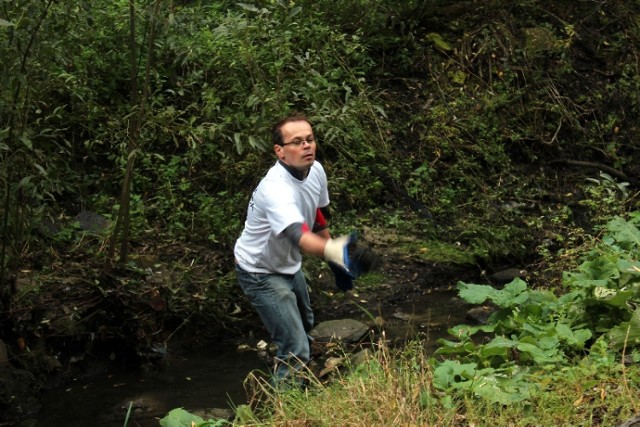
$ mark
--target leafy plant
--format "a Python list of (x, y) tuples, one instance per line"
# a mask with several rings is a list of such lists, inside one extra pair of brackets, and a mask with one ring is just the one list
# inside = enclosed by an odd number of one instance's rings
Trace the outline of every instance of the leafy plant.
[(511, 403), (518, 402), (528, 399), (531, 394), (531, 389), (535, 389), (535, 385), (529, 381), (527, 373), (515, 366), (500, 369), (488, 368), (481, 368), (475, 363), (461, 363), (457, 361), (447, 360), (435, 367), (433, 374), (433, 385), (437, 388), (458, 394), (471, 393), (490, 402), (494, 402), (506, 405)]
[(629, 182), (619, 182), (607, 173), (601, 172), (598, 179), (594, 178), (587, 178), (587, 184), (583, 185), (587, 197), (579, 203), (592, 211), (593, 221), (597, 223), (605, 219), (623, 213), (619, 210), (629, 198)]
[(159, 422), (161, 427), (221, 427), (231, 425), (229, 421), (221, 419), (216, 420), (210, 419), (206, 421), (201, 417), (191, 413), (181, 408), (177, 408), (172, 410), (163, 418)]
[[(640, 212), (634, 212), (627, 221), (618, 216), (609, 222), (601, 245), (586, 255), (586, 260), (573, 272), (565, 274), (565, 285), (570, 291), (559, 297), (547, 290), (530, 290), (522, 279), (515, 279), (501, 290), (485, 285), (458, 283), (459, 296), (468, 303), (477, 304), (489, 303), (496, 308), (486, 325), (477, 326), (459, 325), (448, 330), (458, 341), (440, 340), (441, 346), (435, 354), (449, 359), (434, 365), (434, 386), (446, 390), (466, 390), (478, 396), (505, 403), (527, 399), (528, 394), (523, 391), (532, 380), (532, 375), (542, 372), (551, 373), (558, 368), (568, 366), (578, 357), (585, 357), (590, 360), (611, 363), (612, 358), (603, 359), (598, 356), (604, 346), (609, 352), (640, 347), (640, 231)], [(479, 332), (496, 335), (487, 342), (477, 343), (471, 338)], [(486, 393), (477, 384), (489, 385), (493, 392)]]

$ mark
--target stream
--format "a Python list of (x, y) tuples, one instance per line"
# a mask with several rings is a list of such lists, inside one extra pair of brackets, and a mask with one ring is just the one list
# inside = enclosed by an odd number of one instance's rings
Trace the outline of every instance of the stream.
[(36, 420), (24, 425), (53, 427), (64, 426), (123, 426), (130, 403), (134, 402), (128, 426), (159, 426), (159, 422), (171, 409), (182, 407), (192, 412), (206, 408), (226, 408), (246, 402), (246, 394), (243, 387), (243, 380), (251, 370), (268, 368), (255, 351), (237, 351), (230, 343), (222, 346), (218, 343), (213, 343), (192, 353), (183, 355), (167, 354), (164, 368), (155, 372), (120, 372), (69, 385), (62, 389), (49, 391), (40, 396), (42, 408)]
[[(209, 408), (229, 408), (246, 403), (247, 397), (243, 384), (247, 374), (256, 369), (263, 370), (268, 368), (265, 361), (254, 351), (239, 351), (234, 343), (212, 343), (186, 354), (174, 354), (169, 350), (162, 370), (150, 373), (136, 372), (126, 372), (107, 374), (78, 382), (57, 390), (48, 391), (39, 396), (43, 407), (36, 418), (23, 421), (19, 426), (26, 427), (90, 426), (95, 427), (123, 426), (128, 408), (132, 402), (132, 413), (127, 426), (159, 426), (159, 421), (172, 409), (180, 407), (192, 412)], [(437, 339), (447, 336), (447, 328), (464, 322), (468, 307), (455, 296), (455, 291), (435, 291), (419, 296), (395, 306), (384, 307), (379, 314), (385, 321), (384, 328), (385, 338), (391, 343), (397, 343), (420, 335), (429, 353), (436, 349)], [(365, 313), (349, 316), (363, 322), (371, 321)]]

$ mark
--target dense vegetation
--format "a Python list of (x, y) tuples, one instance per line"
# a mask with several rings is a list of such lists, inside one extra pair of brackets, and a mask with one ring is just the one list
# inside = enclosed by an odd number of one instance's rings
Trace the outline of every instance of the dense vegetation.
[[(273, 160), (267, 131), (273, 120), (294, 109), (310, 116), (320, 142), (319, 155), (330, 175), (333, 230), (382, 229), (416, 239), (408, 243), (437, 249), (413, 252), (437, 263), (462, 263), (489, 270), (513, 263), (530, 265), (536, 288), (562, 289), (561, 271), (573, 269), (580, 255), (596, 245), (596, 238), (609, 219), (639, 209), (640, 147), (637, 140), (640, 111), (640, 6), (635, 2), (510, 1), (458, 2), (431, 0), (259, 1), (255, 2), (151, 0), (83, 1), (3, 1), (0, 8), (0, 180), (2, 239), (0, 250), (0, 335), (12, 354), (23, 354), (25, 339), (39, 358), (17, 357), (20, 365), (46, 373), (51, 367), (42, 358), (62, 350), (87, 351), (88, 336), (134, 342), (138, 353), (153, 346), (160, 330), (175, 331), (187, 320), (212, 319), (223, 329), (236, 295), (229, 252), (241, 227), (247, 195)], [(61, 295), (74, 302), (75, 310), (51, 308)], [(166, 271), (149, 279), (148, 269), (160, 265)], [(137, 319), (122, 326), (120, 318)]]
[[(563, 289), (559, 296), (547, 289), (532, 289), (518, 277), (500, 289), (487, 285), (458, 282), (459, 296), (472, 304), (490, 304), (494, 309), (486, 323), (479, 325), (455, 325), (448, 330), (452, 339), (441, 338), (435, 354), (428, 356), (421, 341), (415, 340), (398, 351), (390, 351), (383, 337), (366, 357), (343, 355), (349, 368), (347, 376), (338, 375), (334, 381), (321, 381), (311, 371), (307, 375), (310, 385), (308, 391), (293, 390), (277, 392), (257, 376), (249, 376), (260, 385), (257, 392), (267, 404), (237, 407), (234, 425), (413, 425), (617, 425), (635, 415), (634, 422), (639, 420), (640, 328), (640, 212), (635, 212), (628, 221), (616, 216), (607, 224), (601, 239), (581, 257), (581, 264), (563, 276)], [(161, 426), (228, 425), (225, 420), (206, 420), (181, 409), (174, 409), (161, 422)]]

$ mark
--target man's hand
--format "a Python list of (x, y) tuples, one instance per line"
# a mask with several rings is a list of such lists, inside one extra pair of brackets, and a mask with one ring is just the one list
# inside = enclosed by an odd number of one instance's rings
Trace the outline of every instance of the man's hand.
[(351, 275), (345, 270), (341, 267), (332, 262), (328, 262), (328, 265), (333, 273), (336, 287), (343, 292), (347, 292), (353, 288), (353, 279)]
[(357, 239), (355, 232), (348, 235), (344, 235), (334, 239), (327, 239), (324, 251), (324, 259), (329, 263), (333, 263), (344, 270), (353, 278), (355, 278), (350, 270), (349, 245), (354, 243)]
[(343, 291), (347, 291), (353, 287), (352, 281), (356, 279), (361, 275), (369, 272), (375, 269), (379, 266), (381, 261), (379, 256), (372, 251), (369, 247), (363, 246), (360, 247), (356, 246), (357, 234), (354, 232), (349, 235), (345, 235), (335, 239), (329, 239), (326, 244), (324, 252), (324, 257), (332, 271), (335, 278), (337, 287)]
[(350, 275), (352, 279), (356, 279), (361, 275), (376, 269), (380, 264), (380, 257), (373, 252), (368, 246), (356, 246), (357, 235), (355, 232), (342, 236), (335, 239), (329, 239), (324, 249), (324, 258), (328, 263), (332, 263), (343, 269)]

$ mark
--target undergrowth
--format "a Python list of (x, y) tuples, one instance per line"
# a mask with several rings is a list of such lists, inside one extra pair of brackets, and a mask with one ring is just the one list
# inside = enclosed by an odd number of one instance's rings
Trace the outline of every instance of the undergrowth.
[[(331, 381), (322, 381), (309, 372), (303, 374), (309, 384), (307, 388), (282, 389), (273, 387), (268, 381), (252, 373), (248, 379), (254, 391), (253, 402), (237, 407), (234, 425), (344, 425), (367, 426), (406, 425), (485, 425), (490, 418), (492, 425), (612, 425), (640, 413), (640, 231), (640, 212), (634, 212), (627, 219), (616, 217), (609, 221), (596, 245), (582, 256), (582, 264), (564, 274), (563, 289), (557, 296), (553, 291), (529, 289), (523, 280), (515, 279), (501, 289), (486, 285), (459, 283), (459, 296), (468, 303), (489, 305), (494, 311), (485, 325), (458, 325), (448, 329), (452, 339), (440, 339), (435, 354), (427, 355), (423, 341), (415, 340), (399, 350), (390, 350), (382, 335), (371, 353), (365, 352), (364, 361), (347, 363), (348, 369), (337, 373)], [(355, 361), (355, 356), (345, 355), (346, 360)]]

